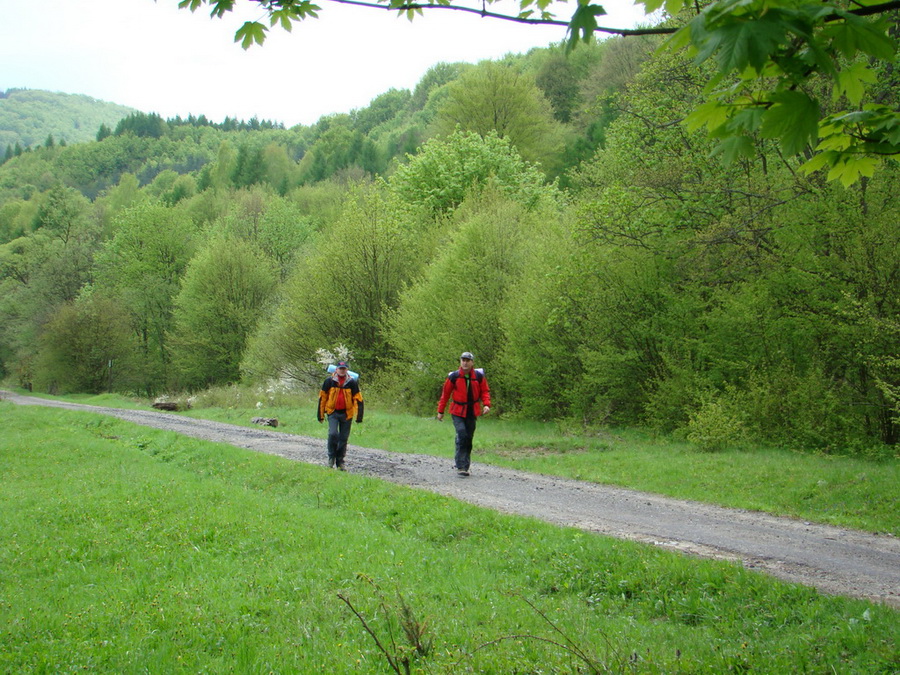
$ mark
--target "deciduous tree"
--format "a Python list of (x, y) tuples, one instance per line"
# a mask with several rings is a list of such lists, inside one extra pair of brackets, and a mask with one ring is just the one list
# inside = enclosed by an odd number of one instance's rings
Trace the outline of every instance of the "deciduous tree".
[(534, 208), (546, 193), (544, 177), (539, 170), (523, 160), (507, 139), (500, 138), (495, 132), (488, 132), (484, 137), (477, 133), (457, 131), (445, 139), (432, 139), (423, 146), (418, 154), (409, 158), (409, 163), (400, 167), (390, 180), (391, 186), (405, 201), (424, 208), (435, 215), (447, 214), (460, 205), (469, 193), (479, 191), (489, 182), (513, 199), (528, 208)]
[(440, 134), (449, 135), (457, 129), (478, 134), (484, 138), (491, 133), (508, 140), (526, 161), (552, 166), (557, 159), (563, 143), (563, 128), (554, 120), (551, 105), (537, 86), (533, 76), (519, 72), (512, 67), (502, 63), (486, 62), (468, 70), (448, 86), (446, 96), (439, 107), (434, 124)]
[(354, 186), (338, 220), (317, 240), (315, 248), (298, 263), (286, 284), (278, 312), (269, 325), (264, 326), (254, 344), (247, 368), (266, 375), (288, 375), (303, 378), (314, 361), (316, 350), (344, 344), (353, 352), (357, 369), (372, 373), (391, 359), (391, 349), (386, 332), (386, 315), (396, 306), (401, 289), (420, 269), (434, 235), (380, 183)]
[[(896, 99), (877, 101), (870, 94), (882, 69), (894, 69), (897, 50), (896, 1), (849, 4), (840, 0), (716, 0), (700, 5), (688, 0), (642, 0), (648, 14), (663, 8), (679, 22), (650, 28), (615, 29), (602, 26), (604, 7), (589, 0), (578, 1), (569, 20), (557, 20), (546, 0), (523, 0), (517, 13), (507, 15), (489, 10), (490, 2), (475, 7), (459, 2), (409, 2), (399, 0), (352, 3), (404, 13), (411, 19), (423, 10), (452, 10), (523, 23), (567, 25), (570, 47), (599, 33), (627, 35), (674, 34), (667, 47), (673, 50), (688, 49), (700, 62), (710, 60), (716, 65), (704, 99), (687, 122), (693, 126), (705, 126), (721, 142), (721, 152), (730, 159), (751, 153), (754, 133), (779, 140), (786, 153), (807, 155), (807, 171), (828, 168), (828, 177), (849, 184), (872, 173), (884, 158), (900, 155), (900, 115)], [(252, 0), (268, 14), (269, 23), (289, 30), (293, 22), (316, 16), (321, 8), (310, 0)], [(241, 27), (234, 38), (246, 48), (265, 42), (268, 26), (252, 20)], [(232, 10), (236, 0), (181, 0), (180, 6), (195, 10), (207, 4), (215, 17)], [(817, 77), (824, 77), (829, 86), (816, 90), (807, 86)], [(828, 99), (841, 102), (830, 107)]]
[(37, 388), (53, 393), (128, 391), (131, 377), (135, 374), (130, 362), (134, 355), (134, 342), (127, 314), (115, 300), (88, 293), (73, 303), (67, 303), (59, 307), (41, 333), (40, 344), (34, 367), (34, 383)]
[(168, 336), (173, 326), (174, 300), (179, 291), (182, 278), (196, 247), (196, 229), (183, 211), (152, 202), (144, 202), (118, 215), (114, 221), (115, 234), (96, 257), (96, 284), (109, 295), (116, 297), (129, 315), (138, 348), (142, 376), (139, 386), (145, 392), (153, 394), (166, 385), (169, 374)]
[(212, 239), (190, 262), (180, 291), (175, 300), (174, 327), (170, 340), (176, 379), (180, 385), (192, 389), (235, 382), (240, 379), (239, 367), (248, 338), (267, 309), (269, 300), (276, 285), (277, 273), (271, 262), (255, 245), (239, 240), (221, 237)]

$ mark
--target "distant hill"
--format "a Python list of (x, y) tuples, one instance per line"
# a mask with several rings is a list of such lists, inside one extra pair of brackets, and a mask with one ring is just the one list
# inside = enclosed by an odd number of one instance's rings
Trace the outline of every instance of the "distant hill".
[(95, 140), (97, 132), (102, 123), (114, 129), (119, 120), (136, 111), (129, 107), (97, 100), (84, 95), (24, 89), (11, 89), (0, 93), (0, 158), (8, 146), (14, 146), (17, 142), (24, 148), (43, 144), (51, 134), (55, 143), (73, 144)]

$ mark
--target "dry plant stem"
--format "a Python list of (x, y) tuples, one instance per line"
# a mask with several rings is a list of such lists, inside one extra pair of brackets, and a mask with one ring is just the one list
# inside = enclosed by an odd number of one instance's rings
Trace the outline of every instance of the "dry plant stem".
[[(480, 645), (471, 652), (455, 662), (451, 668), (451, 672), (461, 663), (464, 658), (468, 658), (484, 648), (510, 640), (523, 640), (527, 639), (549, 643), (577, 657), (594, 673), (611, 672), (609, 668), (597, 662), (587, 654), (552, 621), (528, 599), (519, 594), (514, 594), (519, 597), (536, 613), (550, 625), (553, 630), (560, 634), (567, 644), (562, 643), (552, 639), (529, 634), (503, 636)], [(608, 649), (613, 650), (607, 637), (604, 633), (603, 637), (607, 644)]]
[[(527, 598), (519, 594), (518, 595), (524, 602), (559, 634), (560, 634), (571, 647), (567, 650), (576, 655), (595, 672), (600, 672), (600, 666), (590, 657), (567, 635), (564, 632)], [(607, 644), (607, 649), (611, 650), (613, 649), (606, 635), (601, 633)]]
[[(337, 595), (350, 609), (356, 616), (362, 624), (364, 628), (372, 638), (378, 648), (384, 655), (391, 667), (398, 675), (402, 675), (400, 668), (398, 664), (382, 644), (374, 631), (370, 627), (363, 616), (358, 612), (349, 599), (339, 592)], [(409, 675), (410, 669), (408, 660), (404, 660), (404, 672)]]
[(450, 671), (453, 672), (455, 669), (464, 659), (469, 658), (479, 651), (488, 647), (510, 640), (531, 640), (549, 643), (577, 657), (581, 660), (595, 673), (611, 672), (608, 668), (602, 667), (584, 656), (580, 650), (573, 649), (567, 645), (551, 639), (539, 636), (528, 634), (514, 634), (500, 637), (482, 644), (455, 662), (451, 667)]

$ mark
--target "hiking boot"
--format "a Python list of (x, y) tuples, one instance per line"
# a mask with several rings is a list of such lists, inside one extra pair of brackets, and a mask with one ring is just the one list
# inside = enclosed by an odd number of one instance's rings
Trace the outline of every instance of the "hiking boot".
[(346, 470), (343, 463), (339, 463), (341, 464), (337, 464), (337, 469), (340, 471), (346, 471)]
[(459, 476), (464, 477), (468, 477), (470, 474), (468, 470), (464, 469), (459, 469), (457, 473), (458, 473)]
[(334, 458), (329, 458), (328, 463), (329, 468), (334, 468), (335, 464), (335, 462)]

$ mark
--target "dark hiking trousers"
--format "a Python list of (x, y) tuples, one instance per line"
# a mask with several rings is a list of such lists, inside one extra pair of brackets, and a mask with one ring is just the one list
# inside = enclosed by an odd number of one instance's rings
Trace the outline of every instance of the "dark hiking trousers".
[(352, 420), (348, 419), (345, 410), (340, 410), (328, 415), (328, 423), (329, 427), (327, 445), (328, 450), (329, 464), (333, 463), (339, 466), (343, 465), (348, 441), (350, 433)]
[(466, 417), (451, 415), (456, 432), (456, 443), (455, 462), (457, 470), (463, 470), (468, 471), (470, 467), (470, 459), (477, 418), (473, 415)]

